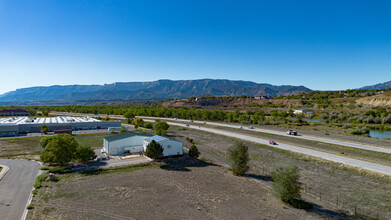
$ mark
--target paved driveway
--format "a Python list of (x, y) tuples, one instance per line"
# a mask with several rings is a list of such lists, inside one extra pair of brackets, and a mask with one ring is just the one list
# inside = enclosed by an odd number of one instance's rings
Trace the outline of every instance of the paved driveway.
[(32, 188), (37, 176), (40, 166), (37, 162), (22, 160), (0, 159), (0, 164), (5, 165), (9, 167), (9, 171), (0, 182), (0, 220), (18, 220), (22, 218), (23, 214), (26, 209), (26, 205), (30, 195)]

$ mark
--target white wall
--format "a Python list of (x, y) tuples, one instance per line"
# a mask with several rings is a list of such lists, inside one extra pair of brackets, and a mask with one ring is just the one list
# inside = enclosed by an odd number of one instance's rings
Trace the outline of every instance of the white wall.
[[(183, 143), (179, 141), (170, 140), (160, 142), (163, 148), (163, 156), (170, 156), (179, 155), (183, 155)], [(143, 146), (145, 152), (147, 145), (151, 142), (146, 141), (144, 141), (144, 145)]]
[(183, 143), (179, 141), (168, 140), (160, 143), (163, 147), (164, 151), (163, 152), (163, 156), (184, 155), (183, 154)]
[(145, 137), (143, 136), (132, 136), (134, 137), (125, 138), (120, 140), (109, 142), (108, 145), (109, 150), (107, 151), (109, 154), (110, 155), (119, 155), (124, 154), (125, 150), (124, 148), (133, 147), (138, 147), (143, 146), (143, 144)]

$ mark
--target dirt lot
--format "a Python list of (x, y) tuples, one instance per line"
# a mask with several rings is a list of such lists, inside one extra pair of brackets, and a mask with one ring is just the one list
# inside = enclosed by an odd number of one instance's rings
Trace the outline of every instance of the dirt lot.
[(233, 176), (226, 168), (216, 164), (199, 160), (174, 159), (175, 164), (161, 168), (157, 167), (147, 168), (130, 171), (85, 176), (75, 175), (62, 179), (56, 183), (44, 183), (48, 185), (38, 190), (38, 194), (33, 200), (34, 209), (30, 210), (27, 219), (325, 219), (318, 214), (292, 208), (284, 204), (273, 196), (268, 188), (252, 179)]
[[(251, 158), (250, 167), (255, 173), (268, 176), (272, 170), (278, 167), (292, 164), (298, 166), (301, 170), (301, 181), (306, 192), (316, 198), (320, 199), (343, 210), (347, 210), (353, 213), (356, 205), (357, 212), (365, 215), (368, 217), (375, 217), (378, 212), (380, 219), (391, 219), (391, 180), (390, 178), (334, 163), (273, 148), (268, 146), (258, 145), (248, 142)], [(169, 134), (176, 138), (186, 142), (186, 137), (193, 139), (197, 146), (223, 158), (227, 158), (227, 150), (232, 144), (234, 139), (218, 135), (205, 132), (171, 126)]]
[[(25, 159), (38, 159), (42, 149), (39, 144), (42, 137), (25, 137), (21, 138), (4, 138), (0, 139), (0, 157), (24, 158)], [(90, 145), (93, 149), (97, 149), (102, 148), (103, 138), (112, 134), (105, 133), (103, 134), (90, 134), (76, 135), (74, 136), (78, 143), (82, 145)]]

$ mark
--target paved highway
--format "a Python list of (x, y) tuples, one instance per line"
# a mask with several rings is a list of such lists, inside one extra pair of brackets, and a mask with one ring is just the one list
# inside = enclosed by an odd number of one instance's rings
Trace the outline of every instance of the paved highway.
[[(308, 149), (286, 144), (270, 145), (267, 140), (246, 135), (211, 128), (207, 128), (199, 126), (192, 126), (194, 125), (186, 126), (185, 124), (172, 122), (167, 122), (168, 124), (176, 126), (186, 127), (199, 130), (206, 131), (212, 133), (218, 134), (244, 140), (266, 145), (277, 148), (294, 152), (307, 155), (316, 157), (330, 161), (336, 162), (368, 170), (391, 176), (391, 167), (354, 159), (336, 155)], [(146, 121), (155, 121), (152, 119), (143, 119)]]
[[(391, 154), (391, 149), (389, 148), (376, 147), (374, 146), (355, 143), (347, 142), (343, 141), (317, 137), (302, 135), (296, 136), (290, 135), (289, 137), (308, 140), (321, 142), (326, 143), (339, 145), (354, 148), (385, 153)], [(243, 129), (259, 132), (277, 135), (287, 136), (288, 135), (284, 132), (271, 130), (258, 128), (248, 129), (250, 128), (243, 127)], [(238, 129), (240, 127), (238, 125), (234, 125), (222, 123), (211, 122), (207, 122), (208, 125), (213, 125), (223, 127), (227, 127), (234, 128)], [(177, 120), (170, 118), (164, 118), (148, 117), (140, 116), (138, 117), (144, 118), (155, 119), (168, 120), (184, 122), (188, 123), (190, 122), (189, 120), (177, 119)], [(205, 122), (201, 121), (194, 121), (191, 123), (195, 123), (202, 124)]]
[(0, 159), (0, 164), (8, 166), (9, 170), (2, 180), (0, 182), (0, 220), (17, 220), (21, 219), (26, 209), (26, 205), (30, 195), (39, 170), (40, 165), (36, 162), (23, 160)]

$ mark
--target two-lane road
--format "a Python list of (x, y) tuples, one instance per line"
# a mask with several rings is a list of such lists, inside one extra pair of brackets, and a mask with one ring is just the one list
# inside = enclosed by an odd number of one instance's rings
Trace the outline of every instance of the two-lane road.
[(4, 159), (0, 159), (0, 164), (5, 165), (9, 167), (9, 171), (0, 182), (0, 220), (20, 220), (22, 217), (26, 209), (26, 205), (30, 195), (40, 167), (40, 165), (36, 162), (25, 160)]

